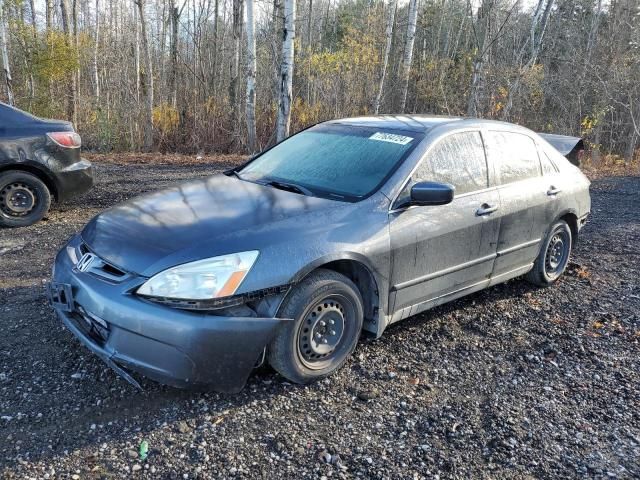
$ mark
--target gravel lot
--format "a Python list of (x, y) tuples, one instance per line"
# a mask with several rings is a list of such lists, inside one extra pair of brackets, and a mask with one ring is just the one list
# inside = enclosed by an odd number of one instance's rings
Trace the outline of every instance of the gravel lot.
[[(48, 277), (53, 256), (67, 238), (100, 210), (144, 191), (155, 190), (185, 179), (210, 174), (224, 167), (222, 161), (196, 165), (97, 163), (98, 185), (82, 199), (54, 210), (46, 221), (25, 229), (0, 231), (0, 476), (7, 478), (353, 478), (443, 478), (640, 477), (640, 177), (602, 177), (592, 184), (593, 212), (564, 279), (551, 289), (538, 290), (517, 279), (396, 324), (379, 340), (363, 339), (352, 360), (334, 377), (307, 387), (289, 384), (265, 366), (253, 375), (244, 391), (236, 396), (175, 390), (144, 381), (145, 392), (138, 392), (87, 351), (56, 321), (46, 303), (42, 284)], [(143, 462), (136, 453), (143, 438), (149, 442), (149, 457)]]

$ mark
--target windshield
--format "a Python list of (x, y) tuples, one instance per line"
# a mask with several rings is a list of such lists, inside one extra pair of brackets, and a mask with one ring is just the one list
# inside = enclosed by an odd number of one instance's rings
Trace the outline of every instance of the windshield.
[(264, 183), (277, 182), (297, 186), (319, 196), (331, 197), (354, 201), (367, 197), (380, 187), (423, 138), (421, 133), (336, 125), (320, 125), (304, 131), (293, 136), (265, 152), (239, 171), (243, 179)]

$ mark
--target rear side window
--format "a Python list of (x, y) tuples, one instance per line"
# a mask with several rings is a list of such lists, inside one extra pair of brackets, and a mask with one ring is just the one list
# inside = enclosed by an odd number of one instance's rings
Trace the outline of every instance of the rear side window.
[(482, 138), (479, 132), (462, 132), (450, 135), (441, 140), (433, 147), (422, 161), (412, 178), (413, 183), (420, 181), (434, 181), (452, 184), (455, 188), (455, 194), (458, 195), (486, 188), (488, 184), (487, 166)]
[(497, 164), (497, 168), (501, 184), (506, 184), (540, 176), (540, 164), (535, 143), (531, 138), (524, 134), (509, 132), (498, 132), (494, 131), (490, 132), (493, 156)]
[(546, 151), (542, 150), (541, 159), (541, 163), (542, 167), (543, 175), (552, 175), (558, 172), (557, 168), (551, 159), (547, 154)]

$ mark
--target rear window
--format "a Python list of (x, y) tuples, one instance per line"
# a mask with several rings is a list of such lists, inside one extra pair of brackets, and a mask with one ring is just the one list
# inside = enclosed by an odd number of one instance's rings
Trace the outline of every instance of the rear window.
[(491, 138), (491, 145), (494, 161), (497, 161), (497, 167), (500, 183), (505, 184), (511, 183), (539, 176), (540, 174), (540, 162), (534, 140), (526, 135), (512, 132), (507, 132), (491, 131), (489, 134)]
[(319, 196), (336, 197), (352, 201), (366, 197), (378, 189), (417, 145), (424, 136), (420, 133), (377, 129), (340, 125), (320, 125), (292, 136), (259, 156), (239, 172), (244, 179), (264, 183), (274, 181), (291, 183), (304, 187)]

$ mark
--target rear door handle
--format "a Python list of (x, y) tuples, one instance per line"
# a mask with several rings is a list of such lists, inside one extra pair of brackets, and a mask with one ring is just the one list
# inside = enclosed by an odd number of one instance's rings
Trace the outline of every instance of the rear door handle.
[(547, 195), (550, 196), (554, 196), (561, 192), (562, 190), (553, 186), (551, 186), (547, 192)]
[(476, 212), (476, 216), (483, 216), (488, 215), (498, 210), (498, 206), (487, 204), (485, 203), (481, 205), (481, 206)]

